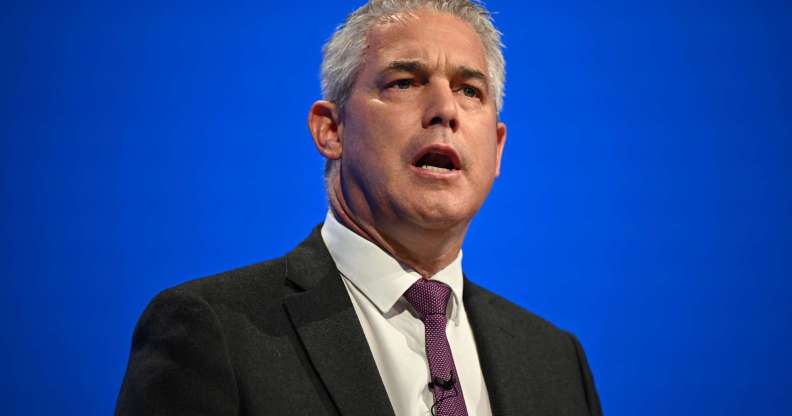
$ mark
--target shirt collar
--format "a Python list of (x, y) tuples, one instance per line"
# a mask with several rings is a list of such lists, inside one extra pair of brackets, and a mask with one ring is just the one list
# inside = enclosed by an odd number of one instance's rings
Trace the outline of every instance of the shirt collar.
[[(323, 239), (340, 273), (358, 288), (383, 314), (391, 310), (410, 286), (422, 277), (407, 265), (399, 262), (373, 243), (357, 234), (336, 220), (332, 212), (328, 211), (321, 233)], [(447, 266), (430, 278), (445, 284), (451, 288), (453, 300), (450, 304), (451, 318), (456, 321), (462, 298), (463, 278), (461, 266), (462, 254), (461, 249), (456, 258)]]

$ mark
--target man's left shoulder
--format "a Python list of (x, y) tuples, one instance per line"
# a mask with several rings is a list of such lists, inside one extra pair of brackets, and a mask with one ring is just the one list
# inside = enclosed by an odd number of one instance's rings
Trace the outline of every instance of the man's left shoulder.
[[(532, 409), (532, 414), (575, 414), (602, 415), (601, 409), (592, 374), (582, 346), (574, 335), (532, 312), (504, 298), (465, 279), (463, 296), (467, 316), (476, 339), (482, 366), (495, 396), (513, 404), (516, 410)], [(541, 395), (526, 397), (526, 385), (529, 391), (542, 391)], [(525, 402), (514, 401), (514, 397), (521, 397)]]
[(548, 320), (505, 298), (466, 279), (465, 278), (464, 300), (469, 318), (477, 324), (495, 325), (515, 338), (520, 338), (535, 345), (543, 345), (552, 350), (563, 350), (577, 354), (577, 349), (581, 348), (578, 340), (570, 331), (560, 328)]

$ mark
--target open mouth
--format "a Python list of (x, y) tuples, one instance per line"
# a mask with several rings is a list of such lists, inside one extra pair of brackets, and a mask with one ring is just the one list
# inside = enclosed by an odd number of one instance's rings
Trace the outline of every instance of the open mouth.
[(442, 173), (449, 173), (460, 169), (460, 163), (459, 158), (455, 151), (451, 148), (446, 146), (439, 146), (435, 145), (424, 148), (420, 151), (415, 159), (413, 166), (422, 169), (433, 172)]

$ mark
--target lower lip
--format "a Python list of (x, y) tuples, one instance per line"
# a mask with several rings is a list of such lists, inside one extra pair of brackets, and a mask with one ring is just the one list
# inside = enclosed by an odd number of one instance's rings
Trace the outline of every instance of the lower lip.
[(461, 170), (452, 170), (445, 172), (441, 172), (425, 169), (415, 166), (411, 165), (410, 167), (412, 171), (421, 177), (429, 179), (442, 180), (448, 180), (456, 178), (461, 175)]

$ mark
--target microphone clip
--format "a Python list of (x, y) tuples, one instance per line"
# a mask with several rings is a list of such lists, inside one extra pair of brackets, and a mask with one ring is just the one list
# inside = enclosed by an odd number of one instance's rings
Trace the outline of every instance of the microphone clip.
[(456, 382), (453, 375), (453, 372), (451, 372), (450, 376), (447, 380), (436, 376), (431, 378), (433, 379), (427, 384), (430, 390), (436, 387), (438, 387), (446, 391), (451, 390)]

